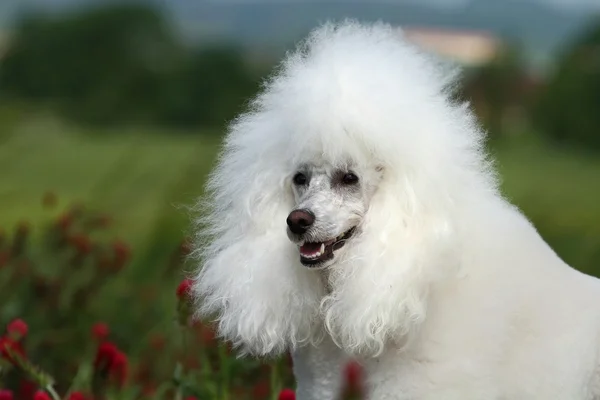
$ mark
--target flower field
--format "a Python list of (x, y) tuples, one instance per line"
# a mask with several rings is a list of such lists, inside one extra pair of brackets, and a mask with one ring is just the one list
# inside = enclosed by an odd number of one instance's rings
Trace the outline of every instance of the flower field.
[[(81, 206), (73, 206), (56, 215), (52, 221), (41, 229), (40, 241), (33, 246), (32, 227), (22, 222), (11, 234), (2, 236), (0, 251), (1, 302), (23, 318), (10, 319), (0, 340), (2, 386), (0, 400), (93, 399), (275, 399), (288, 400), (294, 397), (290, 357), (262, 362), (237, 359), (226, 344), (217, 343), (211, 325), (190, 320), (189, 281), (185, 279), (175, 287), (164, 288), (171, 294), (172, 320), (165, 330), (148, 325), (153, 321), (148, 317), (146, 324), (132, 321), (125, 326), (114, 326), (101, 320), (95, 308), (105, 284), (127, 272), (132, 251), (127, 243), (109, 238), (110, 220), (108, 216), (88, 210)], [(118, 299), (117, 307), (127, 308), (136, 304), (151, 308), (153, 293), (145, 286), (130, 288), (127, 298)], [(346, 368), (348, 399), (360, 394), (360, 377), (357, 365), (351, 364)], [(189, 247), (184, 240), (173, 251), (167, 271), (177, 276)], [(46, 208), (54, 209), (56, 195), (48, 193), (41, 201)]]

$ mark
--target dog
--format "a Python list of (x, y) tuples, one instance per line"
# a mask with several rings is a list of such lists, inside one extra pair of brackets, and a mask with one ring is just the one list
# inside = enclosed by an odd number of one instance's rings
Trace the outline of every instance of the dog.
[(299, 400), (334, 400), (340, 395), (342, 364), (352, 358), (364, 366), (368, 399), (426, 400), (585, 400), (600, 399), (600, 281), (571, 268), (560, 259), (521, 212), (501, 195), (494, 166), (485, 149), (485, 134), (468, 106), (455, 96), (459, 76), (453, 68), (408, 42), (400, 30), (385, 23), (362, 24), (352, 20), (318, 26), (280, 65), (245, 111), (231, 122), (216, 166), (209, 176), (196, 223), (194, 290), (199, 317), (215, 319), (220, 337), (231, 342), (242, 356), (267, 357), (291, 351)]

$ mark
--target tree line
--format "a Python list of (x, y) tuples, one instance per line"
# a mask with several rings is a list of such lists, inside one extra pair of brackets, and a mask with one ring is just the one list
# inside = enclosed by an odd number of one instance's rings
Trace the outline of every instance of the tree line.
[[(600, 150), (600, 17), (592, 17), (589, 22), (572, 42), (565, 45), (556, 57), (556, 61), (547, 75), (542, 77), (532, 75), (525, 66), (522, 50), (517, 47), (506, 47), (490, 62), (466, 74), (463, 95), (472, 101), (492, 139), (510, 133), (514, 128), (514, 119), (526, 120), (526, 129), (532, 129), (560, 145), (571, 145), (596, 151)], [(517, 116), (514, 111), (520, 111)]]
[(234, 46), (225, 44), (195, 46), (182, 43), (173, 33), (160, 12), (144, 6), (130, 4), (96, 9), (55, 17), (40, 15), (27, 15), (19, 21), (13, 33), (9, 47), (0, 64), (0, 101), (28, 101), (47, 105), (66, 118), (82, 123), (103, 125), (127, 122), (183, 126), (206, 126), (221, 125), (241, 108), (248, 97), (256, 91), (264, 72), (248, 66), (242, 51)]
[[(258, 88), (270, 65), (260, 68), (249, 63), (243, 49), (225, 43), (192, 45), (181, 42), (159, 11), (144, 5), (128, 3), (52, 17), (44, 15), (26, 15), (18, 21), (6, 53), (0, 62), (0, 102), (23, 101), (49, 106), (66, 118), (80, 123), (102, 125), (136, 122), (172, 126), (222, 126), (239, 112)], [(600, 19), (595, 19), (582, 34), (559, 55), (555, 71), (543, 81), (533, 85), (524, 67), (522, 55), (513, 49), (503, 52), (493, 61), (466, 74), (462, 96), (472, 101), (493, 138), (513, 128), (505, 123), (512, 108), (520, 108), (534, 128), (560, 143), (571, 143), (600, 150)]]

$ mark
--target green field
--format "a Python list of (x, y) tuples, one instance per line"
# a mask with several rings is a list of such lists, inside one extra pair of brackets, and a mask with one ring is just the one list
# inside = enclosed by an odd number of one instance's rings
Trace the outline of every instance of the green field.
[(63, 127), (45, 125), (36, 127), (23, 127), (6, 136), (0, 147), (0, 225), (8, 229), (23, 219), (35, 223), (56, 215), (42, 208), (41, 200), (45, 192), (52, 192), (56, 194), (62, 207), (77, 203), (108, 213), (114, 222), (113, 231), (132, 245), (137, 260), (155, 247), (174, 246), (184, 235), (189, 225), (189, 216), (185, 210), (201, 192), (205, 177), (215, 156), (218, 140), (199, 135), (183, 134), (166, 134), (133, 129), (98, 133), (89, 133)]
[[(76, 201), (110, 214), (115, 223), (113, 232), (133, 245), (136, 262), (140, 262), (148, 257), (162, 257), (161, 249), (170, 248), (185, 235), (189, 227), (189, 216), (185, 210), (201, 193), (206, 176), (214, 159), (219, 140), (218, 135), (205, 135), (197, 133), (173, 133), (132, 128), (105, 132), (84, 132), (79, 128), (70, 128), (51, 121), (24, 124), (3, 135), (0, 147), (0, 225), (7, 229), (24, 219), (35, 222), (50, 216), (41, 206), (41, 196), (48, 191), (56, 193), (63, 207)], [(563, 249), (565, 257), (586, 269), (590, 267), (586, 260), (600, 247), (600, 159), (596, 156), (552, 148), (540, 140), (516, 137), (499, 143), (493, 147), (505, 194), (522, 209), (558, 247)], [(575, 243), (555, 243), (561, 236), (565, 239), (580, 235)]]
[(573, 266), (583, 271), (600, 276), (600, 159), (597, 154), (551, 146), (536, 137), (527, 136), (512, 138), (497, 145), (495, 153), (505, 195), (523, 211), (544, 237), (563, 259)]

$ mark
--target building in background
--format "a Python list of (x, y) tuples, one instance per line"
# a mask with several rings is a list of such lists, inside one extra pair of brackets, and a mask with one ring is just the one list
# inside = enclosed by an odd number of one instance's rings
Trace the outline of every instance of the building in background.
[(436, 27), (408, 27), (403, 29), (408, 40), (429, 52), (442, 58), (458, 64), (463, 68), (462, 93), (471, 104), (488, 129), (495, 135), (515, 132), (526, 128), (514, 129), (514, 127), (522, 127), (528, 124), (526, 111), (540, 83), (539, 76), (524, 64), (519, 64), (524, 60), (512, 60), (507, 56), (511, 50), (508, 43), (488, 32), (445, 29)]
[(500, 39), (485, 31), (475, 31), (455, 30), (432, 27), (408, 27), (403, 29), (407, 39), (420, 46), (426, 50), (460, 64), (465, 67), (476, 67), (481, 66), (491, 61), (501, 51), (502, 43)]

